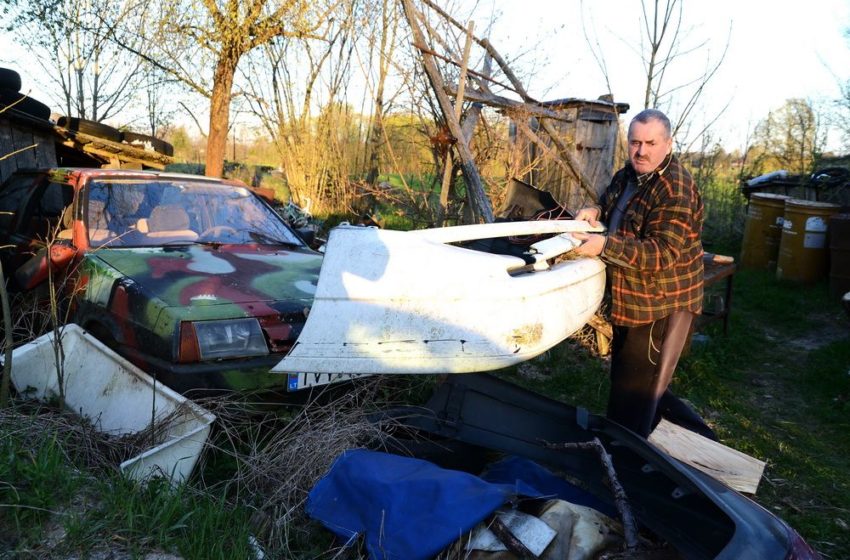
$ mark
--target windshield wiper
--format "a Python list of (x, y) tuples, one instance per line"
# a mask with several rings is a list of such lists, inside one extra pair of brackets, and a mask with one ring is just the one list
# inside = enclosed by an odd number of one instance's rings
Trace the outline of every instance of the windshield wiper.
[(267, 244), (273, 244), (294, 247), (301, 247), (304, 246), (300, 243), (292, 241), (281, 240), (260, 231), (249, 231), (248, 235), (255, 241)]

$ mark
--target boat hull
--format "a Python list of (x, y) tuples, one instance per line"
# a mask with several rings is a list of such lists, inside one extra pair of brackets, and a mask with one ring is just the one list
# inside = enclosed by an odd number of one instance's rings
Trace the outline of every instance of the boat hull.
[[(531, 267), (522, 258), (486, 253), (449, 244), (496, 235), (528, 235), (540, 229), (541, 223), (521, 222), (516, 225), (496, 224), (404, 232), (357, 227), (338, 227), (331, 232), (314, 300), (306, 324), (291, 352), (271, 371), (288, 373), (417, 374), (481, 372), (506, 367), (539, 355), (579, 330), (598, 309), (604, 292), (605, 268), (599, 259), (583, 258)], [(551, 231), (557, 233), (557, 222), (541, 225)], [(576, 230), (562, 223), (561, 231)]]

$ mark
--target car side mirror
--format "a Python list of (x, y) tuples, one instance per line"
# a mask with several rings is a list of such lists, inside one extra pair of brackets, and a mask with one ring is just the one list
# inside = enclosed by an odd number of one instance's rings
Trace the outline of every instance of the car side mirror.
[(48, 279), (49, 266), (55, 271), (64, 270), (70, 263), (78, 251), (74, 247), (62, 244), (53, 244), (48, 247), (42, 248), (31, 258), (17, 269), (14, 274), (16, 282), (23, 290), (30, 290)]

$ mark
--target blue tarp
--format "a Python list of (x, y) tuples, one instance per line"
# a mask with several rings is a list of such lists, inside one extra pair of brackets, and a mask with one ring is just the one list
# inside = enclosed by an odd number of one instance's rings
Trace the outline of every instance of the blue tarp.
[(319, 521), (347, 544), (353, 543), (358, 535), (363, 535), (366, 549), (371, 560), (425, 560), (433, 557), (468, 532), (503, 504), (521, 496), (536, 498), (557, 497), (575, 503), (592, 507), (615, 517), (615, 509), (528, 459), (510, 457), (493, 464), (482, 478), (464, 472), (445, 469), (423, 460), (362, 449), (354, 449), (345, 452), (337, 458), (329, 471), (309, 493), (306, 508), (308, 515)]
[(363, 534), (370, 558), (377, 560), (414, 560), (431, 558), (466, 533), (500, 506), (518, 494), (537, 495), (536, 491), (521, 484), (494, 484), (464, 472), (443, 469), (427, 461), (361, 449), (345, 451), (334, 463), (329, 471), (309, 493), (306, 511), (344, 541), (351, 543), (358, 534)]
[(555, 497), (575, 504), (590, 507), (608, 516), (616, 519), (619, 515), (614, 506), (597, 498), (592, 494), (561, 477), (555, 475), (540, 465), (528, 459), (520, 457), (508, 457), (489, 466), (487, 471), (480, 477), (486, 481), (498, 484), (511, 484), (520, 483), (532, 487), (543, 495)]

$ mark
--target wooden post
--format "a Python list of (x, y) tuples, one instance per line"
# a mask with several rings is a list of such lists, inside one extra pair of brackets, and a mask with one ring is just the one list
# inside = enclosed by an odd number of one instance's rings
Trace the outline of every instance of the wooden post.
[[(468, 24), (458, 88), (455, 100), (455, 120), (460, 121), (462, 114), (462, 110), (467, 73), (468, 62), (471, 46), (471, 38), (473, 34), (474, 22), (470, 20)], [(452, 160), (449, 153), (448, 151), (445, 163), (440, 196), (440, 216), (439, 223), (441, 226), (447, 213), (453, 168)], [(467, 141), (464, 135), (459, 141)]]
[[(457, 140), (456, 147), (461, 160), (461, 167), (466, 181), (467, 187), (470, 191), (474, 202), (474, 213), (489, 224), (494, 221), (492, 206), (484, 191), (483, 184), (471, 151), (462, 131), (459, 121), (455, 116), (454, 108), (445, 91), (444, 84), (433, 57), (426, 52), (421, 51), (423, 64), (445, 120), (450, 132)], [(426, 45), (422, 31), (417, 20), (417, 14), (411, 0), (402, 0), (405, 15), (413, 33), (415, 44)]]

